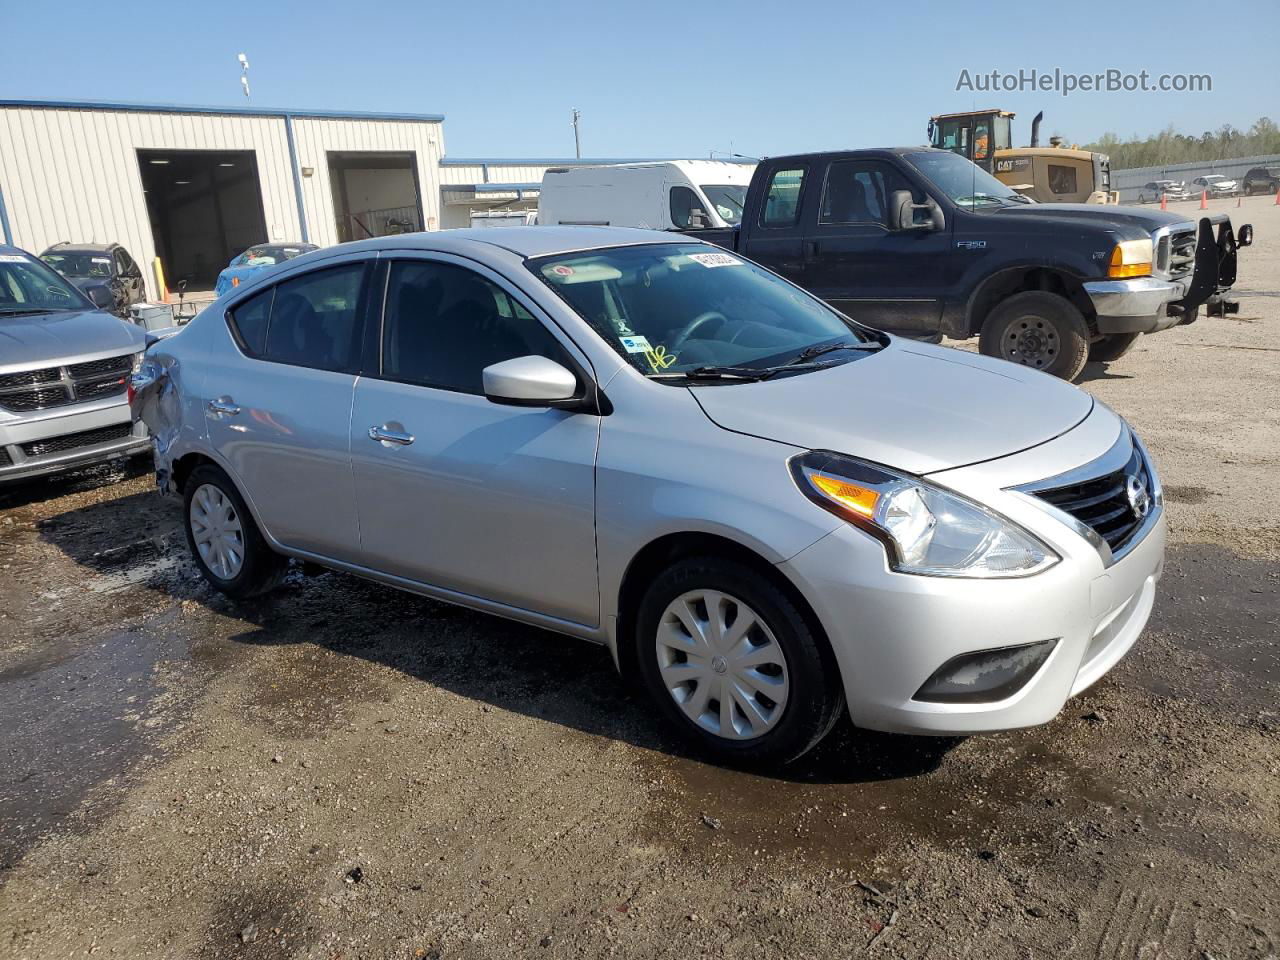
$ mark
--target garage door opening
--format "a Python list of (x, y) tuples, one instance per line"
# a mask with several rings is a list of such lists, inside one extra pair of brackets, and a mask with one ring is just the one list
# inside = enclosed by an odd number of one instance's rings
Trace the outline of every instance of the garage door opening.
[(255, 152), (251, 151), (195, 151), (137, 150), (139, 164), (155, 246), (162, 263), (167, 284), (172, 290), (185, 279), (189, 290), (212, 289), (220, 270), (246, 248), (268, 240)]
[(343, 242), (393, 234), (415, 232), (423, 229), (420, 194), (415, 153), (409, 152), (327, 152), (339, 242)]

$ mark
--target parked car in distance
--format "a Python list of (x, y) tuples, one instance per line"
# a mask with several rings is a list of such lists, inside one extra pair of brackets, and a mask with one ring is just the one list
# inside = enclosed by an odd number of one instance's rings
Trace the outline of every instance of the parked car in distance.
[(1191, 197), (1184, 182), (1171, 180), (1159, 180), (1146, 183), (1139, 190), (1138, 203), (1155, 203), (1165, 199), (1172, 201), (1185, 200)]
[(1225, 213), (1197, 222), (1174, 212), (1095, 204), (1041, 204), (1023, 196), (955, 153), (920, 146), (775, 156), (758, 164), (747, 193), (741, 225), (732, 229), (685, 232), (725, 246), (785, 276), (856, 320), (878, 328), (914, 336), (978, 337), (981, 352), (1072, 380), (1089, 360), (1112, 363), (1128, 351), (1138, 336), (1194, 321), (1202, 304), (1212, 314), (1237, 310), (1228, 295), (1236, 275), (1236, 247), (1248, 244), (1252, 229), (1243, 226), (1237, 238)]
[(297, 242), (295, 243), (269, 243), (256, 245), (249, 248), (233, 259), (228, 266), (220, 272), (215, 285), (215, 295), (220, 296), (232, 290), (257, 272), (319, 249), (315, 244)]
[(1280, 190), (1280, 166), (1250, 168), (1242, 180), (1242, 190), (1245, 195), (1264, 194), (1273, 194)]
[(0, 397), (0, 484), (147, 451), (150, 445), (142, 424), (133, 424), (127, 400), (128, 379), (145, 346), (144, 330), (97, 307), (82, 292), (41, 260), (14, 247), (0, 246)]
[(723, 228), (738, 224), (753, 168), (751, 164), (705, 160), (680, 160), (660, 162), (632, 163), (547, 169), (543, 177), (539, 194), (538, 221), (540, 225), (584, 225), (637, 227), (664, 230), (695, 228)]
[(1120, 417), (1072, 385), (991, 358), (891, 337), (855, 323), (777, 275), (723, 249), (668, 233), (622, 229), (547, 227), (448, 231), (376, 238), (309, 254), (244, 285), (149, 350), (133, 381), (135, 413), (153, 429), (159, 487), (184, 498), (183, 520), (196, 565), (212, 586), (237, 599), (270, 590), (293, 557), (606, 645), (676, 729), (719, 760), (774, 764), (798, 757), (822, 738), (845, 709), (859, 727), (922, 734), (964, 734), (1042, 724), (1115, 665), (1137, 639), (1152, 608), (1166, 537), (1161, 487), (1143, 445)]
[(1191, 191), (1193, 195), (1202, 193), (1206, 193), (1208, 197), (1228, 197), (1236, 195), (1239, 191), (1239, 185), (1237, 181), (1221, 175), (1212, 174), (1195, 178), (1191, 184)]
[(124, 318), (131, 304), (146, 301), (146, 292), (141, 270), (125, 248), (118, 243), (92, 244), (63, 242), (46, 249), (39, 257), (68, 279), (92, 300), (95, 305)]

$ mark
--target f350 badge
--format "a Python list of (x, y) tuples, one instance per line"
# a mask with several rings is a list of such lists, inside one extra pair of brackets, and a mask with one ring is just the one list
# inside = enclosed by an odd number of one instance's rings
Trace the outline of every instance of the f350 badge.
[(955, 242), (958, 249), (975, 250), (985, 249), (988, 243), (984, 240), (964, 240)]

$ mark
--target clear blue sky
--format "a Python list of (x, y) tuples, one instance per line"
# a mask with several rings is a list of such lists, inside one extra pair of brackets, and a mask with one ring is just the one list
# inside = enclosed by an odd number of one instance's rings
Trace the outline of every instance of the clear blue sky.
[[(1015, 144), (1024, 144), (1036, 110), (1047, 112), (1043, 131), (1082, 143), (1106, 132), (1147, 134), (1170, 124), (1195, 135), (1225, 123), (1246, 128), (1261, 115), (1280, 121), (1280, 84), (1274, 80), (1277, 0), (1126, 5), (1021, 2), (864, 4), (841, 0), (789, 3), (636, 2), (402, 2), (391, 0), (227, 3), (139, 2), (42, 4), (0, 0), (0, 96), (243, 105), (236, 53), (248, 55), (254, 105), (444, 113), (446, 146), (451, 156), (573, 156), (570, 108), (582, 110), (583, 154), (596, 157), (705, 156), (712, 149), (759, 155), (803, 150), (922, 142), (929, 113), (992, 106), (1016, 110)], [(1104, 70), (1212, 73), (1211, 93), (972, 93), (955, 91), (959, 73), (1057, 68), (1081, 74)]]

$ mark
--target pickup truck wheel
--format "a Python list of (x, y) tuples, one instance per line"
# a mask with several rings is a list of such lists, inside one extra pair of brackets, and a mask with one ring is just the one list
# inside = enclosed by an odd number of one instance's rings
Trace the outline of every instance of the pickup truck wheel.
[(287, 570), (287, 561), (268, 546), (237, 489), (225, 472), (214, 464), (203, 464), (195, 469), (187, 479), (184, 490), (184, 527), (192, 556), (205, 579), (219, 591), (235, 599), (244, 599), (268, 592), (280, 582)]
[(818, 743), (831, 729), (844, 707), (839, 671), (824, 638), (816, 635), (789, 596), (765, 575), (732, 559), (709, 556), (683, 559), (657, 576), (638, 607), (634, 638), (639, 677), (656, 706), (673, 729), (703, 753), (720, 762), (744, 766), (774, 766), (794, 760)]
[(1119, 359), (1129, 351), (1140, 335), (1139, 333), (1123, 333), (1103, 336), (1089, 345), (1088, 360), (1092, 362), (1108, 363)]
[(1029, 291), (1016, 294), (1000, 303), (991, 311), (981, 329), (979, 345), (983, 354), (1034, 368), (1069, 381), (1079, 375), (1088, 357), (1089, 330), (1081, 312), (1064, 297), (1041, 291)]

